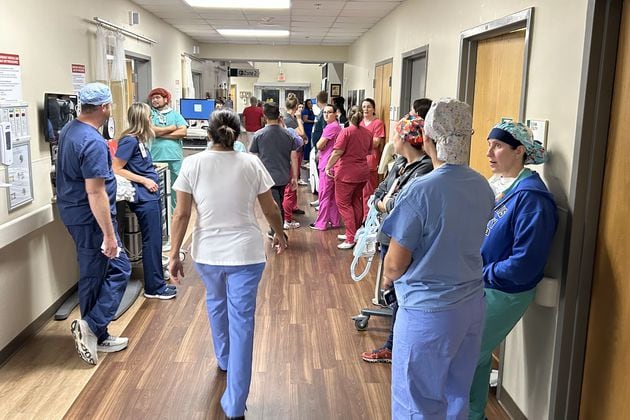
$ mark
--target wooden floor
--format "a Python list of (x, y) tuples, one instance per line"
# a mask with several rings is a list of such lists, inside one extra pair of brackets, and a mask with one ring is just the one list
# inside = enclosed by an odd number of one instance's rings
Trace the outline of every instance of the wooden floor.
[[(338, 250), (336, 236), (340, 231), (311, 231), (308, 226), (315, 216), (306, 203), (314, 197), (301, 187), (300, 202), (308, 215), (296, 217), (304, 227), (290, 231), (290, 249), (279, 257), (271, 252), (258, 295), (252, 386), (248, 401), (247, 419), (390, 419), (390, 365), (368, 364), (359, 359), (361, 351), (381, 346), (388, 333), (389, 318), (371, 318), (367, 331), (358, 332), (350, 318), (371, 301), (376, 266), (365, 280), (356, 284), (348, 275), (352, 252)], [(219, 401), (225, 387), (226, 377), (216, 369), (205, 308), (204, 289), (188, 258), (186, 262), (186, 277), (175, 300), (161, 301), (139, 299), (130, 312), (112, 324), (112, 332), (130, 337), (129, 349), (103, 357), (96, 368), (87, 367), (76, 355), (69, 331), (69, 321), (61, 322), (52, 321), (0, 370), (0, 418), (77, 419), (105, 418), (216, 419), (224, 418)], [(487, 413), (490, 419), (508, 419), (493, 397)]]

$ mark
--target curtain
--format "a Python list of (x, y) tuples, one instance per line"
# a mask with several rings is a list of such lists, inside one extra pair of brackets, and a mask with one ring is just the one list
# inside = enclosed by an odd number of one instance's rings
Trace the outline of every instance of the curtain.
[(96, 32), (96, 43), (95, 78), (97, 81), (106, 82), (109, 80), (108, 74), (107, 51), (107, 31), (102, 27), (98, 25)]
[(190, 57), (184, 55), (183, 60), (183, 70), (182, 68), (183, 75), (182, 80), (183, 78), (183, 98), (195, 98), (195, 91), (193, 79), (192, 68), (192, 61)]

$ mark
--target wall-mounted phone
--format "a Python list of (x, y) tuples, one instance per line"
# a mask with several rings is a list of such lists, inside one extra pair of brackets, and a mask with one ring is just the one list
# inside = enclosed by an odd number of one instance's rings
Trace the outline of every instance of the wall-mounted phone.
[(0, 163), (8, 166), (13, 163), (13, 139), (11, 127), (11, 124), (7, 122), (0, 122)]

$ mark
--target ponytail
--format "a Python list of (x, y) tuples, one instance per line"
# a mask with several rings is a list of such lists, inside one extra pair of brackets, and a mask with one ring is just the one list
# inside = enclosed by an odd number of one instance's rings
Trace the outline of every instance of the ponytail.
[(208, 129), (208, 131), (214, 144), (220, 144), (227, 148), (233, 148), (233, 145), (240, 135), (240, 121), (237, 115), (232, 111), (227, 109), (225, 110), (220, 110), (216, 111), (212, 114)]

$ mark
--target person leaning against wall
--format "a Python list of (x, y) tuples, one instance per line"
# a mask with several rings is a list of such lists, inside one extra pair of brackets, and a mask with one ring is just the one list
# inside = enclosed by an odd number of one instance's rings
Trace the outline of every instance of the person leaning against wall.
[(193, 201), (198, 213), (191, 252), (195, 267), (206, 287), (206, 301), (217, 367), (222, 372), (227, 372), (227, 384), (220, 402), (227, 418), (244, 418), (251, 379), (255, 313), (257, 290), (266, 263), (265, 246), (255, 212), (255, 201), (259, 203), (265, 217), (276, 233), (274, 244), (277, 253), (283, 252), (288, 244), (282, 232), (282, 219), (271, 192), (275, 182), (260, 160), (252, 154), (234, 152), (233, 144), (240, 134), (240, 120), (233, 111), (223, 110), (212, 114), (208, 129), (213, 144), (209, 149), (185, 159), (180, 176), (174, 186), (178, 196), (178, 202), (173, 219), (173, 231), (169, 270), (174, 281), (178, 284), (184, 273), (178, 250), (181, 245), (190, 219)]
[(451, 98), (442, 98), (432, 104), (424, 124), (423, 149), (431, 158), (435, 170), (410, 183), (397, 197), (395, 206), (383, 223), (381, 231), (392, 239), (384, 261), (382, 288), (395, 287), (399, 308), (395, 324), (392, 363), (392, 420), (413, 418), (460, 419), (468, 415), (468, 395), (479, 352), (484, 314), (482, 261), (480, 251), (486, 224), (492, 214), (493, 194), (486, 180), (467, 166), (472, 129), (470, 107), (464, 103)]
[(538, 174), (523, 166), (527, 164), (543, 164), (548, 158), (543, 146), (534, 140), (531, 130), (521, 123), (499, 123), (489, 132), (487, 157), (494, 175), (488, 180), (495, 195), (495, 204), (493, 217), (488, 223), (483, 244), (481, 248), (485, 290), (486, 314), (479, 359), (470, 393), (470, 419), (483, 419), (487, 401), (492, 352), (505, 338), (521, 318), (534, 298), (536, 285), (542, 280), (558, 221), (556, 204), (553, 197)]
[(127, 115), (129, 127), (121, 133), (113, 161), (113, 168), (115, 173), (129, 180), (135, 188), (135, 201), (127, 203), (137, 217), (141, 232), (142, 242), (142, 260), (144, 280), (144, 296), (148, 298), (164, 300), (175, 298), (177, 293), (175, 286), (167, 285), (165, 281), (162, 263), (162, 225), (160, 201), (159, 180), (157, 172), (153, 165), (151, 153), (148, 149), (148, 142), (153, 138), (154, 134), (151, 128), (151, 109), (146, 103), (134, 103), (128, 108)]
[(116, 180), (112, 169), (110, 152), (106, 142), (98, 130), (110, 118), (112, 97), (109, 87), (100, 83), (88, 83), (79, 92), (81, 114), (65, 126), (60, 133), (59, 148), (56, 168), (57, 190), (57, 204), (61, 218), (75, 243), (79, 268), (78, 292), (81, 318), (72, 321), (71, 330), (79, 356), (88, 364), (94, 365), (98, 364), (98, 352), (114, 352), (126, 349), (129, 339), (109, 335), (108, 328), (119, 306), (131, 272), (130, 263), (119, 238), (116, 219)]
[[(183, 158), (183, 147), (182, 140), (186, 135), (187, 124), (183, 117), (171, 107), (171, 94), (165, 88), (155, 88), (149, 93), (148, 98), (152, 108), (151, 113), (152, 128), (155, 134), (155, 138), (150, 145), (150, 149), (154, 162), (163, 162), (168, 164), (170, 176), (170, 182), (171, 188), (174, 183), (180, 171)], [(176, 195), (171, 192), (171, 215), (176, 203)]]

